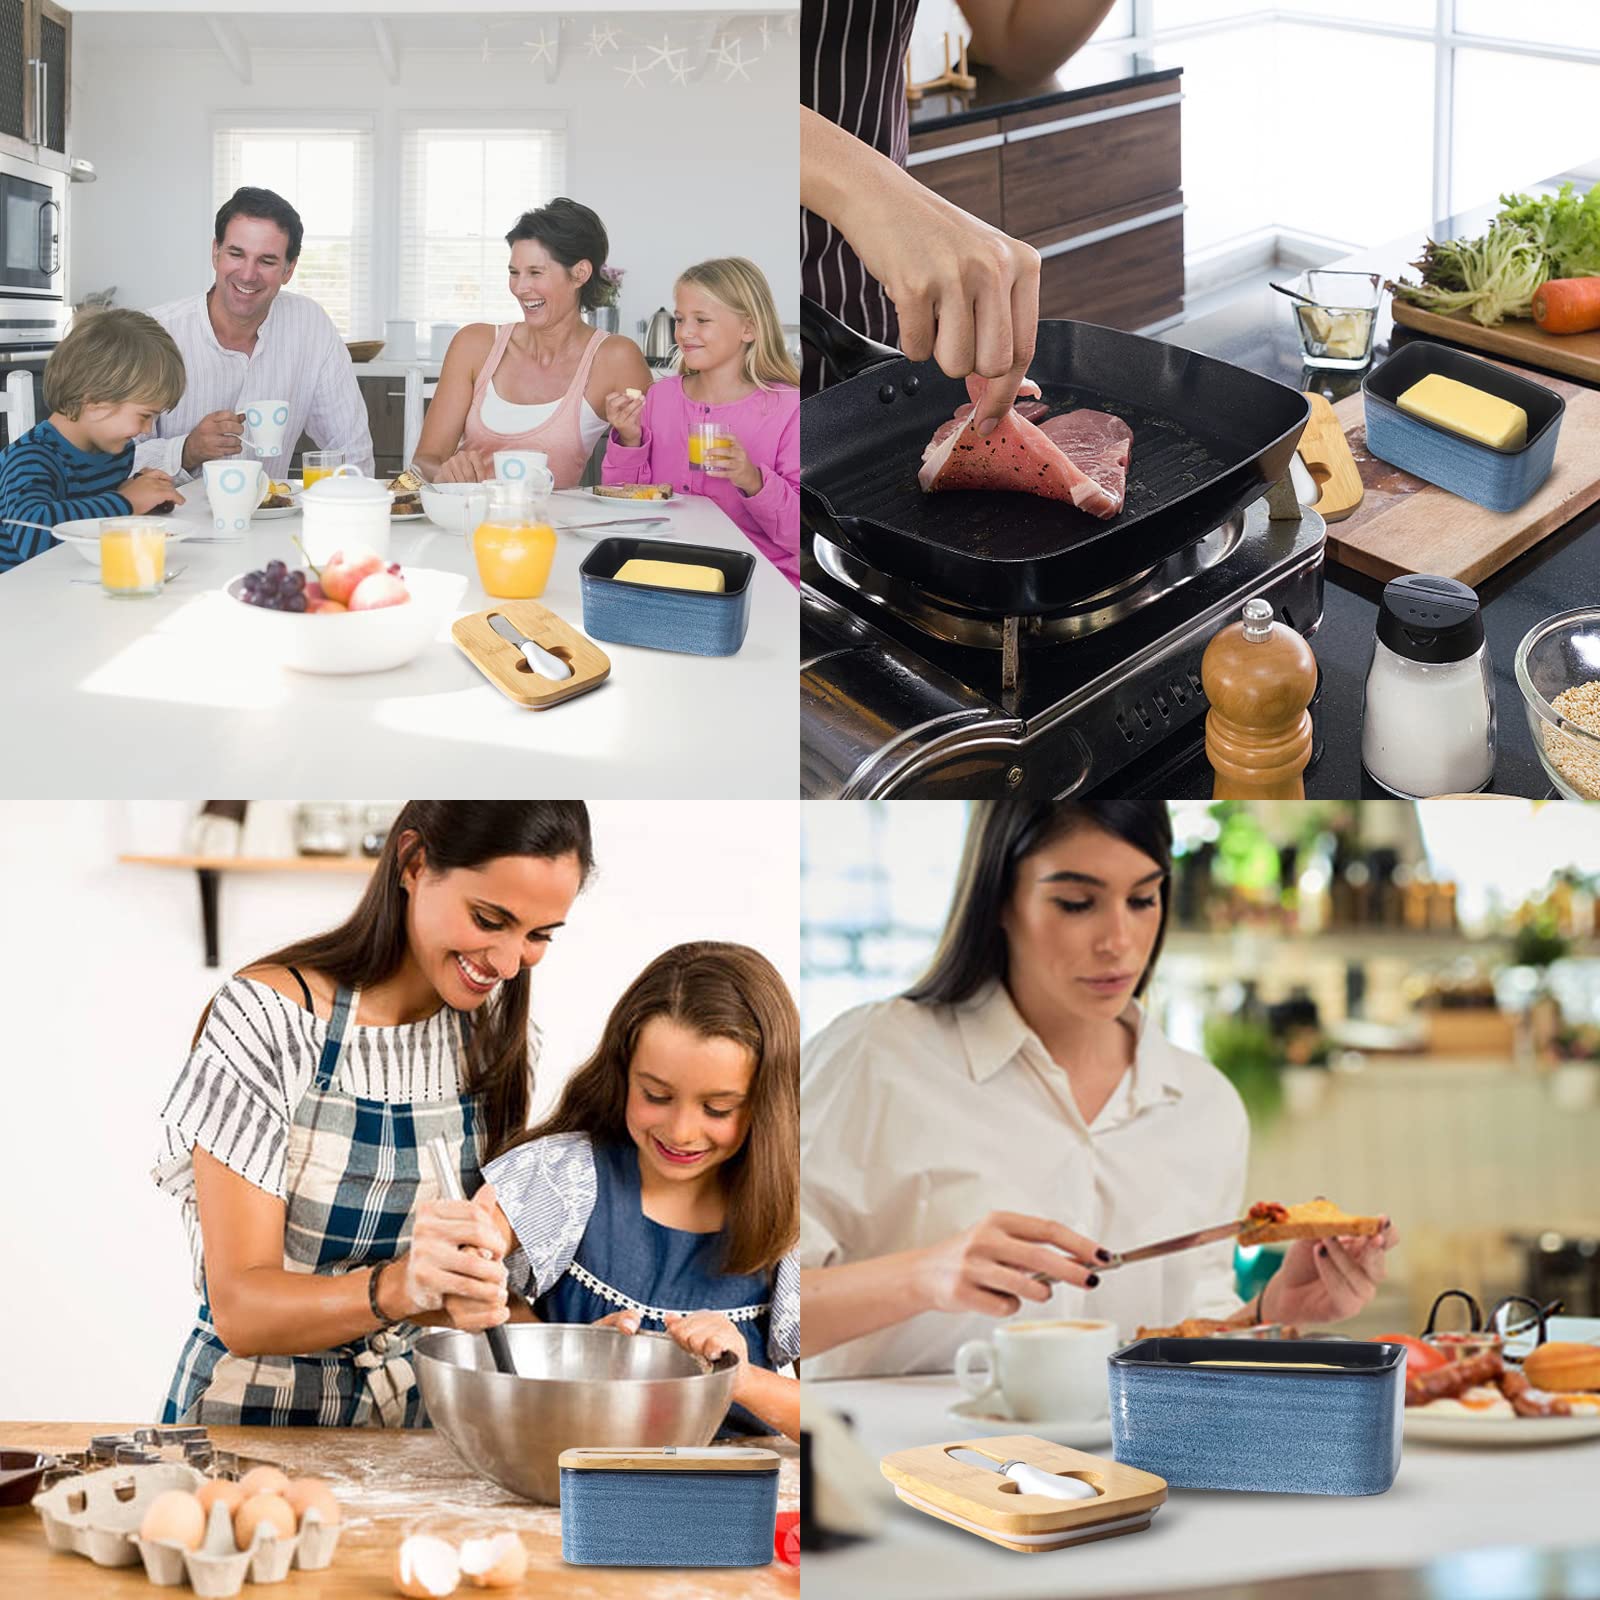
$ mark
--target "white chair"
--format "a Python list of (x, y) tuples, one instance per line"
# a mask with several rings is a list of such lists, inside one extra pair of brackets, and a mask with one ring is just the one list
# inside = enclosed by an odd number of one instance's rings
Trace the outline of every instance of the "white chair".
[(421, 435), (426, 400), (431, 399), (436, 392), (438, 382), (426, 380), (420, 367), (407, 367), (404, 378), (403, 443), (402, 467), (410, 467)]
[(7, 375), (3, 394), (0, 398), (0, 413), (6, 417), (7, 443), (15, 441), (34, 426), (37, 421), (34, 402), (34, 380), (31, 373), (23, 370), (14, 370)]

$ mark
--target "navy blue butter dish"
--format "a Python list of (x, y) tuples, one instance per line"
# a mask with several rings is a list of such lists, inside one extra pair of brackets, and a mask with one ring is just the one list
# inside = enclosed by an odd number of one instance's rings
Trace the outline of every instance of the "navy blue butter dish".
[[(681, 543), (618, 536), (601, 539), (580, 564), (580, 578), (585, 632), (596, 640), (705, 655), (730, 655), (740, 650), (748, 628), (751, 590), (756, 558), (747, 552)], [(724, 573), (725, 589), (722, 593), (680, 589), (616, 580), (615, 575), (625, 562), (637, 558), (713, 567)]]
[[(1543, 485), (1552, 470), (1565, 401), (1546, 386), (1445, 345), (1416, 340), (1402, 347), (1366, 376), (1363, 387), (1367, 447), (1374, 456), (1489, 509), (1502, 512), (1517, 509)], [(1527, 412), (1527, 442), (1515, 451), (1492, 448), (1399, 409), (1398, 397), (1429, 374), (1439, 374), (1511, 402)]]
[(568, 1449), (559, 1454), (562, 1555), (566, 1563), (586, 1565), (696, 1567), (766, 1565), (773, 1560), (779, 1472), (778, 1454), (761, 1447), (712, 1446), (698, 1447)]
[(1391, 1343), (1333, 1340), (1158, 1339), (1142, 1339), (1113, 1354), (1108, 1363), (1114, 1459), (1163, 1477), (1171, 1487), (1334, 1495), (1368, 1495), (1386, 1492), (1398, 1471), (1402, 1448), (1405, 1347)]

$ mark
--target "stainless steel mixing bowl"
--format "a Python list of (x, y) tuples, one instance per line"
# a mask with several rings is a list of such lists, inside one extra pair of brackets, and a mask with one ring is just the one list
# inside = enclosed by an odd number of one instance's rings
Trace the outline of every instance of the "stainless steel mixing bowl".
[(487, 1341), (480, 1335), (451, 1330), (424, 1335), (415, 1346), (415, 1366), (428, 1415), (469, 1467), (521, 1497), (551, 1504), (559, 1501), (558, 1457), (564, 1448), (702, 1446), (711, 1442), (730, 1404), (737, 1362), (733, 1355), (720, 1356), (710, 1370), (663, 1334), (635, 1334), (589, 1325), (525, 1324), (505, 1327), (517, 1375), (496, 1372)]

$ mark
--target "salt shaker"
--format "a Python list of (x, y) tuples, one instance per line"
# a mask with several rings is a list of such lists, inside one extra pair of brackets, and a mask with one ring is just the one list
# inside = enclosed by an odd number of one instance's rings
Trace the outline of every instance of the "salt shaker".
[(1372, 655), (1365, 682), (1361, 756), (1365, 770), (1384, 789), (1405, 799), (1474, 792), (1488, 786), (1495, 768), (1496, 743), (1493, 677), (1477, 595), (1466, 584), (1441, 576), (1409, 575), (1390, 582), (1383, 591)]
[(1201, 663), (1202, 683), (1211, 707), (1206, 716), (1205, 750), (1214, 771), (1215, 799), (1304, 799), (1303, 773), (1312, 753), (1313, 733), (1308, 707), (1317, 687), (1317, 663), (1309, 645), (1294, 629), (1273, 620), (1271, 603), (1257, 596), (1244, 604), (1242, 621), (1221, 630), (1208, 645)]

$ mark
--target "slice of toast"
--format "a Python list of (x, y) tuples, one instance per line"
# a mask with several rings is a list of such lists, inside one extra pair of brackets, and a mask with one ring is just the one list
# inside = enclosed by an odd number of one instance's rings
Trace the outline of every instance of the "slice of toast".
[(1383, 1218), (1350, 1215), (1325, 1198), (1286, 1207), (1270, 1202), (1252, 1206), (1237, 1241), (1242, 1245), (1339, 1237), (1362, 1237), (1375, 1235), (1383, 1229)]

